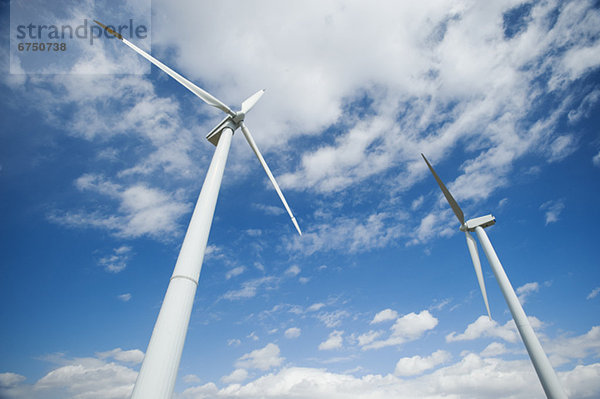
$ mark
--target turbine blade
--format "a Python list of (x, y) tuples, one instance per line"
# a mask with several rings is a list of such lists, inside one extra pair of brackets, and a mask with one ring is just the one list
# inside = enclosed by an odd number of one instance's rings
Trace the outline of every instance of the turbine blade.
[(475, 240), (467, 230), (465, 233), (467, 244), (477, 277), (480, 288), (490, 321), (491, 319), (492, 321), (486, 290), (485, 284), (482, 271), (480, 259), (478, 253), (477, 245)]
[(228, 106), (209, 93), (200, 88), (165, 65), (130, 42), (124, 38), (121, 35), (98, 21), (94, 20), (94, 21), (109, 33), (121, 40), (125, 44), (159, 68), (168, 74), (185, 87), (208, 104), (220, 109), (231, 116), (235, 116), (235, 113)]
[(245, 100), (242, 104), (241, 108), (241, 112), (245, 114), (250, 111), (262, 96), (266, 90), (262, 89)]
[(463, 212), (451, 194), (437, 174), (434, 169), (425, 156), (421, 154), (423, 158), (427, 164), (430, 170), (437, 182), (444, 195), (451, 207), (461, 224), (461, 226), (465, 224), (464, 216)]
[(266, 163), (255, 142), (250, 132), (242, 121), (240, 124), (242, 131), (250, 146), (254, 152), (260, 162), (278, 194), (294, 225), (301, 237), (302, 233), (296, 220), (292, 212), (271, 171)]

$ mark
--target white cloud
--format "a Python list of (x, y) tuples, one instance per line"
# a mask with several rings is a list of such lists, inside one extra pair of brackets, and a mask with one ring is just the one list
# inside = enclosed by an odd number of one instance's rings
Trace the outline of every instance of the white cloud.
[(496, 356), (501, 355), (507, 352), (507, 350), (504, 344), (502, 343), (496, 342), (492, 342), (479, 354), (483, 357), (492, 357)]
[[(85, 175), (76, 180), (77, 188), (85, 192), (92, 192), (106, 197), (118, 202), (118, 208), (114, 213), (104, 214), (97, 211), (91, 212), (55, 212), (48, 217), (51, 221), (71, 227), (100, 228), (109, 230), (119, 237), (133, 238), (143, 236), (158, 238), (174, 234), (178, 229), (177, 219), (187, 211), (187, 205), (173, 195), (156, 188), (152, 188), (142, 184), (135, 184), (128, 187), (110, 182), (100, 175)], [(120, 264), (115, 264), (115, 270), (122, 270)], [(105, 261), (110, 264), (110, 258)]]
[(126, 293), (118, 295), (118, 299), (124, 302), (128, 302), (132, 297), (131, 293)]
[(308, 231), (304, 232), (302, 237), (293, 237), (287, 244), (288, 249), (308, 255), (321, 251), (327, 251), (343, 249), (350, 253), (356, 253), (365, 252), (377, 248), (384, 247), (403, 234), (403, 229), (399, 219), (404, 217), (404, 212), (399, 211), (393, 214), (385, 212), (374, 213), (363, 217), (351, 217), (343, 216), (324, 221), (319, 224), (314, 224)]
[(103, 257), (98, 261), (99, 265), (103, 266), (106, 271), (113, 273), (118, 273), (125, 269), (127, 265), (127, 261), (129, 260), (132, 248), (125, 245), (114, 249), (112, 254)]
[(539, 284), (536, 282), (532, 282), (524, 284), (516, 289), (516, 293), (521, 304), (522, 305), (524, 305), (526, 300), (528, 296), (539, 291)]
[(382, 322), (390, 320), (394, 320), (399, 317), (397, 312), (393, 310), (388, 308), (377, 313), (374, 317), (370, 324), (373, 324)]
[(586, 333), (578, 336), (568, 337), (561, 337), (550, 342), (544, 346), (549, 353), (550, 360), (555, 364), (564, 364), (572, 359), (576, 359), (580, 360), (589, 357), (596, 358), (600, 357), (600, 326), (594, 326)]
[(275, 206), (260, 204), (253, 204), (253, 207), (263, 212), (268, 215), (277, 216), (285, 214), (286, 212), (284, 208), (280, 206)]
[(337, 310), (332, 312), (322, 312), (317, 315), (317, 318), (322, 322), (329, 328), (333, 328), (339, 326), (344, 318), (350, 317), (350, 313), (345, 310)]
[(255, 350), (240, 357), (235, 364), (237, 368), (242, 368), (246, 369), (251, 368), (262, 370), (264, 371), (276, 367), (280, 366), (284, 359), (280, 355), (280, 349), (276, 344), (270, 343), (263, 348)]
[(242, 343), (241, 342), (239, 339), (230, 339), (227, 341), (228, 345), (229, 346), (238, 346)]
[(121, 348), (117, 348), (110, 351), (105, 352), (101, 352), (96, 354), (99, 359), (106, 359), (111, 358), (117, 361), (127, 363), (134, 364), (138, 364), (142, 362), (144, 358), (144, 353), (138, 349), (128, 350), (123, 351)]
[(367, 345), (371, 343), (385, 333), (382, 331), (376, 331), (370, 330), (369, 332), (362, 334), (358, 336), (358, 345), (363, 346)]
[(557, 137), (551, 144), (550, 147), (550, 154), (549, 161), (552, 162), (561, 160), (573, 153), (576, 149), (576, 143), (575, 138), (571, 135), (565, 135)]
[(438, 321), (428, 310), (424, 310), (419, 313), (412, 312), (397, 319), (394, 324), (390, 327), (390, 334), (387, 339), (370, 341), (363, 339), (363, 342), (368, 342), (362, 346), (362, 350), (377, 349), (389, 346), (394, 346), (419, 339), (424, 334), (437, 326)]
[(595, 166), (600, 167), (600, 152), (597, 153), (599, 154), (597, 154), (592, 158), (592, 162)]
[(590, 300), (591, 299), (595, 298), (600, 292), (600, 287), (596, 287), (587, 295), (586, 299)]
[(257, 295), (259, 288), (263, 286), (267, 286), (272, 283), (274, 283), (276, 279), (273, 277), (269, 277), (265, 277), (254, 279), (242, 283), (242, 288), (235, 290), (231, 290), (227, 292), (222, 297), (229, 300), (237, 300), (251, 298)]
[(411, 206), (411, 210), (415, 211), (416, 210), (420, 208), (423, 205), (424, 201), (424, 196), (422, 195), (416, 199), (412, 201)]
[(191, 374), (187, 374), (182, 377), (182, 380), (187, 384), (197, 384), (201, 382), (201, 380), (197, 375)]
[(545, 224), (547, 225), (551, 223), (557, 222), (561, 213), (565, 206), (563, 200), (552, 200), (544, 203), (540, 206), (540, 210), (545, 211)]
[[(344, 399), (348, 398), (367, 399), (385, 399), (389, 398), (406, 399), (435, 399), (443, 397), (458, 397), (468, 399), (495, 399), (501, 397), (509, 397), (513, 399), (528, 399), (534, 397), (543, 397), (543, 392), (536, 375), (528, 360), (508, 361), (497, 359), (483, 359), (471, 353), (460, 359), (457, 363), (442, 367), (432, 373), (407, 379), (403, 379), (392, 375), (371, 374), (360, 377), (318, 369), (297, 367), (285, 368), (276, 373), (269, 373), (243, 385), (231, 385), (221, 389), (211, 383), (188, 389), (181, 394), (184, 399), (232, 398), (259, 399)], [(600, 394), (600, 363), (588, 365), (581, 365), (570, 371), (558, 373), (571, 399), (590, 399)]]
[(321, 303), (315, 303), (313, 304), (307, 308), (307, 311), (312, 312), (320, 310), (321, 308), (325, 306), (325, 304)]
[(248, 373), (245, 369), (239, 368), (235, 370), (230, 374), (221, 378), (221, 381), (225, 383), (238, 383), (243, 381), (247, 379), (248, 377)]
[(244, 272), (246, 268), (243, 266), (238, 266), (240, 267), (235, 267), (235, 268), (228, 271), (227, 272), (225, 275), (226, 279), (228, 280), (243, 273)]
[(3, 388), (9, 388), (19, 384), (23, 382), (26, 378), (23, 376), (15, 373), (7, 372), (5, 373), (0, 373), (0, 387)]
[(103, 353), (104, 358), (87, 358), (67, 359), (61, 356), (55, 358), (61, 365), (52, 370), (33, 384), (25, 384), (23, 377), (13, 373), (6, 373), (0, 374), (0, 397), (14, 399), (72, 398), (91, 399), (125, 399), (130, 396), (137, 376), (137, 372), (128, 367), (112, 362), (107, 362), (106, 359), (111, 357), (118, 361), (124, 361), (128, 363), (135, 363), (133, 359), (140, 356), (136, 351), (123, 351), (118, 348), (114, 350)]
[(292, 328), (288, 328), (284, 333), (284, 336), (289, 339), (296, 338), (300, 336), (301, 334), (301, 329), (296, 327), (290, 327)]
[(395, 370), (395, 375), (402, 376), (411, 376), (418, 375), (439, 365), (448, 361), (451, 357), (450, 353), (442, 350), (438, 350), (430, 355), (431, 356), (423, 357), (419, 356), (407, 357), (402, 358), (397, 362)]
[(514, 343), (518, 341), (518, 337), (513, 319), (509, 321), (501, 327), (495, 320), (490, 320), (488, 316), (481, 316), (475, 321), (468, 325), (464, 333), (457, 335), (454, 331), (446, 336), (446, 341), (449, 342), (472, 340), (484, 337), (500, 338), (508, 342)]
[(301, 271), (301, 269), (296, 265), (292, 265), (285, 271), (285, 275), (293, 277), (298, 275)]
[(319, 344), (318, 349), (321, 350), (329, 350), (338, 349), (342, 348), (343, 339), (342, 336), (345, 331), (335, 330), (329, 334), (328, 339)]

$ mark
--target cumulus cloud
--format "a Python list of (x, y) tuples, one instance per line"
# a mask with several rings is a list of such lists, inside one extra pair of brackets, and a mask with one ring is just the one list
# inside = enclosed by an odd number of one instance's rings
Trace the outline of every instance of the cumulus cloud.
[(245, 369), (252, 368), (262, 370), (264, 371), (281, 365), (284, 359), (280, 355), (280, 349), (276, 344), (270, 343), (263, 348), (255, 350), (240, 357), (235, 364), (237, 368), (241, 368)]
[(466, 330), (460, 334), (453, 332), (446, 336), (446, 341), (449, 342), (472, 340), (484, 337), (500, 338), (511, 343), (517, 342), (518, 337), (514, 321), (511, 320), (501, 326), (494, 320), (490, 320), (488, 316), (480, 316), (477, 320), (467, 326)]
[(506, 346), (502, 343), (497, 342), (493, 342), (487, 346), (480, 354), (483, 357), (492, 357), (496, 356), (501, 355), (507, 352), (507, 350)]
[(423, 357), (419, 356), (407, 357), (402, 358), (397, 362), (394, 374), (400, 376), (411, 376), (418, 375), (439, 365), (448, 361), (451, 357), (450, 353), (442, 350), (438, 350), (430, 355), (431, 356)]
[(247, 379), (248, 377), (248, 372), (244, 369), (236, 369), (230, 374), (221, 378), (221, 381), (225, 383), (238, 383), (243, 381)]
[(391, 326), (389, 336), (385, 339), (371, 339), (372, 335), (367, 339), (363, 337), (363, 350), (373, 349), (377, 349), (389, 346), (394, 346), (418, 339), (423, 336), (426, 332), (435, 328), (438, 323), (438, 319), (433, 316), (428, 310), (424, 310), (419, 313), (412, 312), (396, 319), (395, 323)]
[(107, 359), (111, 358), (117, 361), (127, 363), (134, 364), (138, 364), (142, 362), (144, 358), (144, 353), (138, 349), (128, 350), (122, 350), (121, 348), (117, 348), (110, 351), (105, 352), (101, 352), (96, 354), (99, 359)]
[(370, 324), (373, 324), (382, 322), (390, 320), (394, 320), (398, 317), (398, 313), (397, 312), (393, 310), (388, 308), (377, 313), (374, 317)]
[[(132, 364), (138, 363), (143, 353), (138, 350), (124, 351), (117, 347), (117, 349), (99, 354), (93, 358), (85, 358), (67, 359), (60, 355), (54, 358), (60, 363), (59, 367), (53, 369), (33, 384), (24, 384), (24, 377), (11, 373), (0, 374), (0, 397), (14, 399), (40, 399), (48, 397), (98, 399), (104, 398), (111, 399), (124, 399), (130, 397), (137, 375), (137, 371), (116, 362), (122, 362)], [(108, 358), (115, 361), (108, 362)]]
[[(183, 399), (234, 398), (259, 399), (273, 398), (282, 399), (335, 399), (356, 398), (360, 399), (413, 398), (432, 399), (451, 396), (469, 399), (494, 399), (500, 397), (509, 397), (515, 399), (526, 399), (543, 396), (543, 391), (529, 360), (507, 361), (496, 359), (485, 359), (469, 352), (456, 363), (440, 368), (432, 373), (405, 379), (392, 375), (371, 374), (360, 377), (313, 368), (294, 367), (284, 368), (276, 373), (269, 373), (243, 385), (236, 384), (220, 389), (213, 383), (187, 389), (182, 394)], [(578, 366), (572, 370), (558, 374), (571, 399), (592, 399), (600, 390), (600, 364), (596, 364)]]
[(550, 342), (544, 346), (550, 354), (549, 356), (553, 364), (563, 364), (573, 359), (581, 360), (590, 357), (595, 358), (600, 357), (600, 326), (594, 326), (589, 331), (584, 334), (575, 336), (564, 336)]
[(319, 344), (318, 349), (321, 350), (327, 350), (338, 349), (342, 348), (343, 339), (342, 336), (345, 331), (336, 330), (331, 332), (326, 340)]
[(5, 373), (0, 373), (0, 387), (5, 388), (9, 388), (19, 384), (23, 382), (26, 378), (23, 376), (15, 373), (7, 372)]

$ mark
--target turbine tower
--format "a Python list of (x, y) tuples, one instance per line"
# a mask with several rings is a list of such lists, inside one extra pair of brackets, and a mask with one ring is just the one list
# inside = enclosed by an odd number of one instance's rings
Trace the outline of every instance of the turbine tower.
[(490, 241), (484, 229), (495, 224), (495, 218), (491, 214), (465, 221), (463, 212), (425, 156), (421, 154), (456, 216), (461, 224), (460, 230), (465, 232), (467, 244), (490, 320), (491, 316), (476, 242), (469, 232), (475, 232), (497, 280), (534, 367), (546, 395), (550, 399), (567, 399), (554, 370), (551, 365), (528, 319)]
[(176, 80), (205, 102), (228, 114), (206, 137), (216, 148), (194, 210), (149, 343), (132, 395), (132, 399), (167, 399), (171, 397), (174, 387), (205, 251), (223, 174), (233, 134), (236, 129), (240, 128), (276, 190), (298, 233), (302, 234), (297, 222), (275, 179), (244, 122), (245, 116), (253, 107), (265, 91), (261, 90), (242, 102), (241, 111), (235, 112), (222, 102), (180, 75), (128, 41), (112, 29), (95, 20), (101, 27)]

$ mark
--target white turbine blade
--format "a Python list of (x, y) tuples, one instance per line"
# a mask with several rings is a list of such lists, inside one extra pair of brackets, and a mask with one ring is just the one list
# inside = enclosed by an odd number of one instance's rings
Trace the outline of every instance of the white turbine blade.
[(250, 111), (262, 96), (266, 90), (262, 89), (245, 100), (242, 104), (241, 108), (241, 112), (245, 114)]
[(423, 158), (427, 164), (430, 170), (437, 182), (444, 195), (461, 224), (461, 226), (465, 224), (464, 216), (463, 212), (449, 191), (444, 184), (435, 171), (432, 166), (423, 154), (421, 154)]
[(491, 315), (483, 276), (480, 259), (478, 253), (477, 245), (475, 240), (468, 231), (465, 231), (466, 240), (469, 251), (474, 267), (485, 304), (490, 321), (492, 319)]
[(296, 220), (289, 206), (274, 177), (265, 161), (256, 144), (250, 132), (247, 128), (243, 122), (240, 123), (241, 129), (249, 144), (252, 149), (263, 167), (270, 180), (275, 188), (295, 227), (300, 235), (303, 235)]
[(231, 116), (235, 116), (235, 113), (228, 106), (209, 93), (200, 88), (165, 65), (127, 40), (120, 34), (109, 28), (98, 21), (94, 20), (94, 21), (109, 33), (116, 37), (139, 54), (148, 60), (156, 66), (168, 74), (181, 84), (208, 104), (220, 109)]

